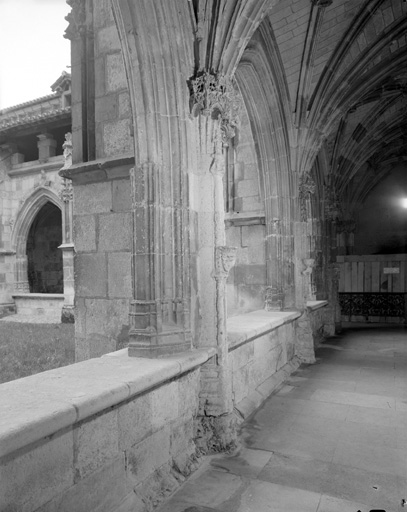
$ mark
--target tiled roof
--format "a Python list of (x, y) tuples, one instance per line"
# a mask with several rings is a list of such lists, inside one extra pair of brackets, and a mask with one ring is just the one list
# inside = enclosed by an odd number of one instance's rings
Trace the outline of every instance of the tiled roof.
[(23, 115), (17, 115), (9, 118), (2, 121), (0, 119), (0, 132), (19, 126), (34, 124), (40, 122), (44, 120), (49, 120), (61, 117), (71, 112), (71, 107), (64, 107), (50, 110), (42, 113), (29, 112)]
[(53, 93), (48, 95), (37, 98), (36, 99), (25, 102), (6, 108), (0, 110), (0, 116), (6, 114), (7, 114), (15, 110), (19, 110), (28, 106), (47, 101), (60, 97), (60, 93)]

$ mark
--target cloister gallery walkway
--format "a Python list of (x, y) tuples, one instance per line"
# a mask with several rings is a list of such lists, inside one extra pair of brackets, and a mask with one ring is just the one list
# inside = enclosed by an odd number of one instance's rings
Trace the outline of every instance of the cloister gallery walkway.
[(158, 512), (317, 512), (365, 512), (376, 509), (392, 512), (406, 510), (402, 505), (402, 500), (407, 498), (407, 330), (402, 327), (384, 328), (367, 327), (345, 329), (342, 335), (327, 340), (317, 351), (316, 365), (301, 366), (278, 392), (271, 396), (254, 416), (245, 423), (241, 432), (241, 448), (238, 453), (230, 456), (221, 455), (212, 457)]

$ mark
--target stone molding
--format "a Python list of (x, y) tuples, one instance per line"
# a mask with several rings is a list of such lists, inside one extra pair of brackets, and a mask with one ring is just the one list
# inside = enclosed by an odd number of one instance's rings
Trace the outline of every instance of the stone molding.
[(68, 168), (64, 168), (60, 169), (59, 174), (62, 177), (71, 179), (74, 184), (80, 184), (100, 182), (113, 179), (128, 178), (129, 176), (129, 170), (134, 164), (134, 154), (126, 154), (118, 157), (98, 159), (90, 162), (84, 162), (73, 164)]

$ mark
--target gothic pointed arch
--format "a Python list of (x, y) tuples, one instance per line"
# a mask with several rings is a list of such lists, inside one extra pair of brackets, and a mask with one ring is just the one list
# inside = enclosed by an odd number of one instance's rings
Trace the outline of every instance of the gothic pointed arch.
[(288, 107), (289, 103), (289, 94), (280, 57), (269, 20), (263, 20), (247, 46), (237, 67), (235, 76), (243, 97), (250, 121), (257, 154), (259, 180), (265, 212), (266, 267), (267, 307), (277, 308), (290, 303), (293, 299), (292, 291), (294, 283), (293, 270), (290, 264), (285, 258), (292, 250), (294, 181), (291, 175), (292, 170), (290, 148), (291, 117)]
[(12, 248), (16, 251), (15, 285), (16, 291), (23, 292), (29, 292), (28, 273), (28, 266), (26, 250), (27, 250), (27, 242), (31, 226), (42, 208), (48, 203), (54, 204), (62, 213), (63, 203), (55, 192), (49, 188), (41, 186), (37, 188), (27, 197), (26, 197), (17, 214), (16, 221), (13, 227), (11, 239)]
[(26, 241), (31, 224), (40, 210), (47, 202), (51, 202), (62, 211), (63, 207), (63, 203), (56, 193), (50, 188), (41, 186), (37, 188), (27, 197), (21, 205), (17, 214), (15, 223), (13, 227), (11, 243), (12, 243), (12, 248), (16, 251), (17, 255), (20, 253), (22, 246)]

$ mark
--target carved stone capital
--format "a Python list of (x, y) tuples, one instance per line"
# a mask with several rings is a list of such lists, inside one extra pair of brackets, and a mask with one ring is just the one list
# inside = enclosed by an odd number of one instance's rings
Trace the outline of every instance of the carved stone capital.
[(315, 259), (311, 258), (306, 258), (301, 260), (304, 266), (304, 270), (301, 272), (303, 276), (307, 276), (312, 274), (314, 266), (315, 266)]
[(235, 136), (235, 130), (238, 125), (241, 106), (241, 100), (237, 90), (230, 79), (223, 75), (203, 71), (189, 82), (191, 94), (191, 117), (195, 117), (201, 114), (219, 121), (221, 133), (222, 141), (225, 144)]
[(236, 259), (237, 248), (228, 246), (217, 246), (215, 249), (215, 273), (214, 277), (217, 279), (227, 279), (227, 278), (232, 267), (234, 266)]
[(316, 185), (314, 180), (309, 172), (306, 172), (300, 176), (299, 185), (299, 191), (300, 195), (314, 194), (316, 189)]

